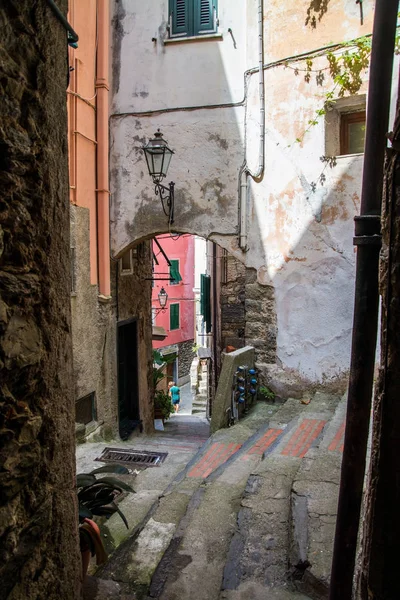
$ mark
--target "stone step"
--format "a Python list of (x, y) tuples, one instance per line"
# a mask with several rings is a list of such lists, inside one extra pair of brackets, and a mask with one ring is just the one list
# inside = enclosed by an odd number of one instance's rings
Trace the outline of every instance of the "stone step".
[[(256, 404), (247, 416), (231, 428), (218, 431), (153, 506), (137, 534), (116, 558), (107, 575), (141, 597), (188, 600), (240, 600), (250, 598), (254, 600), (306, 600), (310, 598), (324, 598), (329, 571), (331, 539), (335, 518), (335, 489), (341, 454), (336, 447), (341, 423), (338, 397), (316, 393), (308, 406), (292, 398), (285, 405), (272, 407), (263, 403)], [(292, 592), (288, 586), (296, 586), (298, 591), (307, 596)]]
[[(219, 471), (212, 468), (218, 465), (218, 454), (215, 450), (215, 444), (212, 444), (202, 460), (188, 472), (187, 478), (201, 483), (193, 500), (190, 515), (182, 520), (171, 542), (170, 547), (162, 560), (152, 581), (150, 596), (166, 600), (172, 598), (204, 600), (218, 600), (220, 592), (222, 575), (231, 539), (236, 529), (236, 516), (239, 509), (240, 498), (253, 465), (244, 462), (240, 471), (236, 470), (235, 478), (221, 479), (223, 472), (214, 479), (209, 476)], [(228, 456), (230, 451), (237, 451), (241, 445), (234, 445), (229, 449), (221, 442), (219, 459), (223, 461)]]
[(288, 577), (289, 551), (291, 539), (290, 519), (292, 482), (300, 464), (299, 458), (290, 458), (283, 460), (269, 456), (267, 460), (261, 461), (252, 471), (247, 481), (241, 500), (237, 520), (237, 527), (231, 542), (224, 570), (222, 583), (223, 597), (227, 599), (241, 597), (249, 585), (256, 587), (264, 586), (264, 595), (267, 589), (288, 586)]
[(192, 403), (192, 405), (207, 405), (207, 399), (206, 397), (196, 396)]

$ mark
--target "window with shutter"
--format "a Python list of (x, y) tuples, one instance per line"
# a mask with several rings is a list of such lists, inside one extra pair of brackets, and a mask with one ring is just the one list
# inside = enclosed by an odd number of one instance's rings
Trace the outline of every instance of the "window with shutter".
[(169, 271), (170, 277), (170, 285), (175, 285), (179, 284), (179, 282), (183, 280), (179, 272), (179, 259), (171, 259), (170, 262), (171, 263)]
[(179, 319), (179, 305), (178, 303), (176, 304), (170, 304), (170, 330), (176, 330), (180, 328)]
[(187, 37), (194, 36), (216, 32), (217, 22), (216, 14), (217, 10), (217, 0), (169, 0), (170, 28), (170, 37)]

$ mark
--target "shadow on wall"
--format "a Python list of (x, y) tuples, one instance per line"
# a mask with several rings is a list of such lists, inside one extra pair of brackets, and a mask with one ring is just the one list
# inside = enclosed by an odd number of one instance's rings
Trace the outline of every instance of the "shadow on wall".
[[(294, 176), (278, 196), (270, 196), (267, 200), (267, 209), (271, 216), (271, 224), (267, 231), (259, 224), (259, 211), (265, 212), (266, 205), (255, 201), (256, 206), (254, 226), (258, 234), (257, 245), (268, 248), (269, 262), (258, 270), (258, 280), (273, 281), (277, 313), (277, 366), (264, 365), (262, 370), (266, 379), (272, 380), (278, 395), (285, 389), (290, 395), (301, 396), (305, 385), (309, 389), (313, 382), (320, 382), (328, 389), (343, 391), (346, 387), (350, 359), (355, 267), (355, 252), (352, 242), (354, 216), (359, 213), (359, 196), (354, 191), (355, 184), (359, 181), (363, 156), (347, 157), (334, 171), (328, 174), (326, 186), (317, 188), (315, 193), (304, 188), (304, 177)], [(296, 230), (297, 211), (294, 205), (302, 196), (306, 198), (309, 210), (306, 227)], [(280, 366), (285, 368), (285, 375), (281, 371)]]

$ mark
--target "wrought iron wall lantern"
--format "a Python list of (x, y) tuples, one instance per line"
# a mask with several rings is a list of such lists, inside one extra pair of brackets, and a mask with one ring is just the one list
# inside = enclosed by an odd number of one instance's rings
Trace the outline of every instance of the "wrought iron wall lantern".
[(158, 299), (160, 306), (160, 308), (153, 308), (155, 315), (157, 315), (162, 312), (165, 312), (168, 298), (168, 295), (164, 288), (162, 287), (158, 295)]
[(163, 210), (167, 217), (170, 225), (174, 222), (174, 182), (170, 182), (168, 186), (161, 185), (161, 182), (167, 175), (168, 170), (171, 158), (174, 153), (168, 146), (167, 142), (163, 138), (159, 128), (153, 137), (146, 145), (142, 147), (145, 155), (149, 173), (153, 180), (155, 187), (155, 193), (160, 197)]

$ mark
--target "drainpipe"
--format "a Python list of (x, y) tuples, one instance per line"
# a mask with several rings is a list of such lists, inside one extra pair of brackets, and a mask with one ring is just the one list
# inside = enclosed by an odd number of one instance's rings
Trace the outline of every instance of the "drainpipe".
[[(258, 182), (262, 181), (265, 165), (265, 95), (264, 72), (264, 45), (263, 22), (263, 0), (258, 0), (258, 26), (259, 84), (259, 102), (260, 106), (259, 129), (259, 164), (256, 173), (251, 172), (247, 165), (246, 156), (246, 149), (247, 137), (245, 131), (245, 159), (239, 173), (239, 214), (239, 247), (243, 250), (247, 250), (247, 201), (248, 177), (250, 176), (254, 181)], [(246, 131), (246, 114), (244, 126)]]
[(392, 71), (398, 6), (398, 0), (377, 0), (375, 10), (368, 96), (366, 134), (360, 216), (355, 217), (355, 234), (354, 243), (357, 247), (357, 257), (352, 347), (345, 437), (342, 464), (329, 600), (351, 600), (356, 551), (366, 462), (378, 321), (378, 281), (379, 255), (381, 244), (380, 220), (384, 162), (389, 115)]
[(108, 150), (109, 146), (108, 133), (109, 91), (108, 77), (109, 67), (109, 0), (97, 0), (97, 53), (96, 76), (96, 110), (97, 146), (96, 160), (97, 164), (97, 226), (99, 294), (105, 297), (110, 297), (111, 293), (110, 282), (110, 251), (109, 234), (110, 228), (109, 205), (109, 165)]

